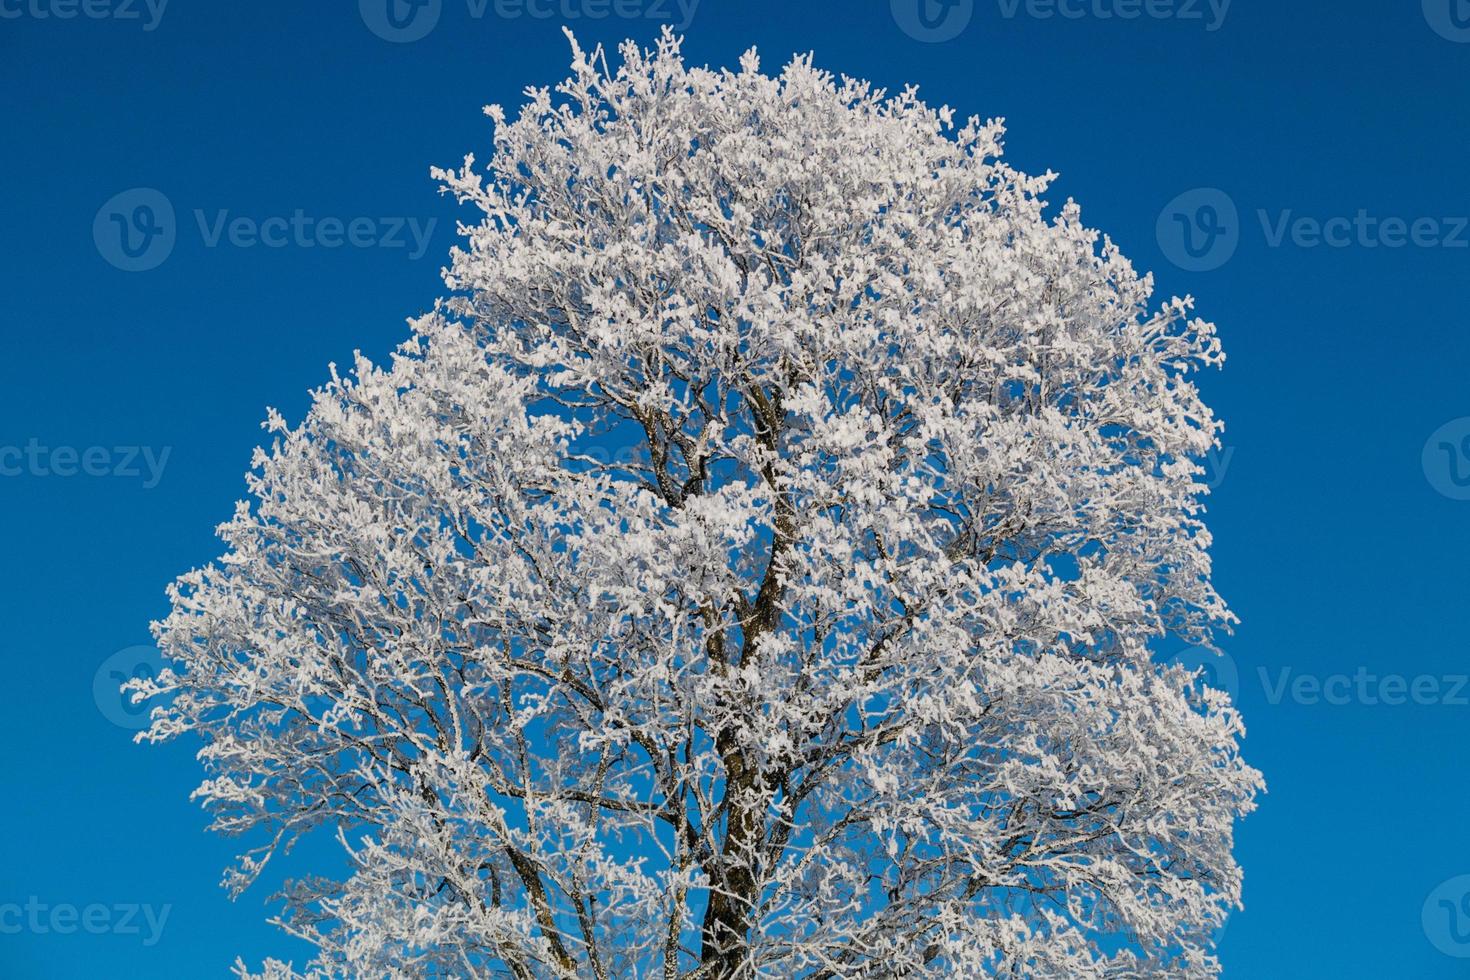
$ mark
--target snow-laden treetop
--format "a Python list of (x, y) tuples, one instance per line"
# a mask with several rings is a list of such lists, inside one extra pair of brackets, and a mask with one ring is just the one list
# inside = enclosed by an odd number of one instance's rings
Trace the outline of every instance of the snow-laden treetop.
[(350, 851), (350, 872), (290, 883), (282, 923), (319, 948), (310, 976), (567, 978), (1214, 977), (1211, 937), (1241, 893), (1231, 834), (1262, 783), (1236, 751), (1242, 727), (1226, 696), (1150, 659), (1161, 643), (1205, 644), (1232, 619), (1211, 584), (1199, 465), (1221, 431), (1190, 376), (1223, 360), (1212, 325), (1189, 317), (1188, 299), (1151, 305), (1152, 286), (1067, 203), (1050, 214), (1041, 196), (1054, 176), (1028, 177), (1002, 162), (1001, 128), (818, 70), (808, 56), (767, 77), (752, 51), (735, 71), (690, 68), (667, 31), (651, 52), (626, 44), (619, 68), (573, 44), (572, 76), (553, 90), (533, 89), (515, 121), (494, 106), (494, 156), (436, 176), (482, 215), (445, 274), (452, 291), (385, 367), (360, 358), (349, 377), (333, 376), (295, 428), (275, 413), (217, 563), (181, 577), (157, 638), (179, 669), (139, 688), (164, 695), (147, 738), (199, 733), (208, 777), (197, 792), (222, 831), (254, 842), (226, 880), (240, 890), (296, 835), (330, 827)]

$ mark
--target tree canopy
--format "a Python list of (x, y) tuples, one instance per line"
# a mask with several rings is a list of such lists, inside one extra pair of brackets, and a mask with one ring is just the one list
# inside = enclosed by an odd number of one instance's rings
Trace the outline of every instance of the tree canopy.
[(573, 43), (572, 76), (553, 89), (531, 89), (516, 119), (493, 106), (494, 155), (436, 176), (480, 216), (446, 270), (447, 294), (390, 361), (333, 373), (297, 426), (274, 412), (217, 562), (180, 578), (156, 637), (175, 668), (136, 690), (159, 698), (148, 740), (198, 733), (207, 777), (197, 791), (219, 831), (249, 840), (226, 884), (238, 893), (298, 835), (335, 832), (350, 855), (349, 873), (292, 880), (279, 921), (319, 950), (309, 965), (265, 964), (266, 977), (768, 978), (1216, 976), (1211, 937), (1241, 894), (1232, 830), (1263, 784), (1238, 753), (1242, 722), (1224, 694), (1155, 659), (1161, 642), (1207, 643), (1233, 619), (1212, 586), (1200, 464), (1221, 432), (1190, 376), (1224, 360), (1212, 325), (1191, 316), (1189, 299), (1152, 303), (1153, 286), (1067, 202), (1052, 211), (1043, 197), (1054, 175), (1027, 176), (1002, 161), (1003, 128), (817, 69), (806, 56), (767, 76), (751, 51), (733, 71), (689, 67), (669, 31), (648, 51), (627, 43), (616, 68)]

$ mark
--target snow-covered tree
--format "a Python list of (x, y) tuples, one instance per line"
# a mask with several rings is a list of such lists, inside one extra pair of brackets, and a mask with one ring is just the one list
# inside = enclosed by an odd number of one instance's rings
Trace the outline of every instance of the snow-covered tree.
[(1054, 175), (1028, 177), (1002, 162), (1000, 123), (954, 122), (952, 111), (817, 70), (808, 56), (767, 77), (752, 51), (735, 71), (689, 68), (667, 31), (652, 51), (625, 44), (619, 69), (573, 43), (573, 75), (553, 90), (531, 88), (516, 120), (494, 107), (494, 158), (436, 174), (447, 190), (484, 213), (446, 273), (450, 292), (386, 366), (365, 360), (321, 389), (299, 427), (274, 413), (217, 563), (181, 577), (156, 636), (176, 670), (134, 686), (157, 701), (148, 740), (198, 733), (208, 777), (196, 792), (223, 833), (251, 838), (225, 883), (237, 893), (300, 834), (334, 832), (348, 852), (347, 870), (288, 882), (280, 923), (320, 951), (300, 969), (268, 961), (267, 977), (782, 978), (1216, 976), (1211, 938), (1241, 894), (1232, 830), (1262, 785), (1237, 752), (1243, 726), (1225, 696), (1155, 659), (1162, 642), (1207, 643), (1233, 619), (1211, 585), (1200, 465), (1221, 431), (1190, 375), (1223, 359), (1213, 330), (1178, 299), (1153, 307), (1151, 285), (1067, 203), (1053, 212), (1041, 197)]

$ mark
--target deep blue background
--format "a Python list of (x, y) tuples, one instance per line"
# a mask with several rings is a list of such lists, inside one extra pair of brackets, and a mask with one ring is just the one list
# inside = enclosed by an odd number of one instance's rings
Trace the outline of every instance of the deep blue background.
[[(1220, 587), (1244, 621), (1225, 648), (1238, 675), (1249, 759), (1266, 773), (1271, 790), (1238, 835), (1248, 905), (1222, 935), (1226, 977), (1452, 977), (1470, 973), (1451, 932), (1435, 898), (1427, 931), (1420, 912), (1436, 885), (1469, 871), (1466, 702), (1388, 705), (1353, 694), (1341, 705), (1270, 697), (1258, 674), (1452, 676), (1470, 670), (1466, 624), (1470, 504), (1435, 491), (1451, 475), (1421, 466), (1421, 448), (1441, 424), (1470, 415), (1467, 231), (1457, 247), (1271, 247), (1256, 213), (1446, 219), (1470, 214), (1470, 46), (1430, 29), (1455, 0), (1347, 0), (1236, 0), (1217, 31), (1198, 20), (1007, 17), (999, 0), (978, 0), (956, 38), (929, 44), (906, 34), (887, 2), (702, 0), (686, 33), (690, 61), (731, 65), (753, 43), (773, 70), (793, 52), (815, 50), (819, 65), (893, 86), (916, 81), (930, 101), (1009, 121), (1010, 159), (1027, 170), (1061, 172), (1052, 199), (1070, 197), (1169, 293), (1193, 293), (1221, 328), (1230, 363), (1203, 384), (1228, 426), (1229, 455), (1211, 508)], [(304, 957), (305, 948), (264, 924), (270, 881), (232, 905), (216, 884), (233, 844), (204, 833), (205, 816), (186, 798), (200, 776), (191, 745), (137, 748), (93, 699), (93, 674), (113, 652), (148, 641), (147, 622), (165, 612), (164, 583), (219, 552), (211, 529), (231, 513), (267, 405), (299, 419), (309, 390), (358, 347), (379, 358), (405, 335), (404, 319), (431, 305), (458, 209), (437, 194), (427, 168), (489, 153), (484, 103), (519, 104), (522, 86), (559, 81), (569, 60), (560, 18), (470, 16), (465, 0), (445, 0), (438, 27), (417, 43), (390, 43), (370, 32), (354, 3), (172, 1), (152, 31), (139, 20), (37, 18), (35, 0), (1, 0), (0, 64), (0, 446), (172, 448), (163, 477), (20, 475), (0, 477), (0, 599), (4, 710), (0, 712), (0, 902), (172, 906), (161, 940), (149, 948), (138, 934), (0, 933), (0, 977), (221, 977), (235, 955)], [(205, 247), (193, 210), (236, 215), (439, 219), (427, 256), (411, 261), (402, 248)], [(157, 269), (130, 274), (108, 264), (93, 241), (93, 220), (109, 197), (138, 186), (161, 190), (176, 209), (177, 246)], [(1155, 237), (1161, 210), (1178, 195), (1204, 186), (1224, 190), (1239, 208), (1238, 251), (1218, 269), (1188, 273), (1168, 261), (1179, 245)], [(652, 18), (572, 20), (584, 43), (654, 37)]]

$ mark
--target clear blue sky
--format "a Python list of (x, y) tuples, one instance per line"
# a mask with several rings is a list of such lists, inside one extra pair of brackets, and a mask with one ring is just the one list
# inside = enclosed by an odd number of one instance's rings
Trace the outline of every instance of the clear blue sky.
[[(1053, 198), (1073, 197), (1167, 293), (1192, 293), (1221, 328), (1230, 363), (1203, 383), (1229, 428), (1212, 509), (1219, 586), (1244, 621), (1227, 646), (1249, 730), (1247, 757), (1265, 771), (1271, 790), (1238, 835), (1247, 906), (1221, 937), (1227, 978), (1463, 976), (1470, 967), (1470, 900), (1460, 905), (1470, 867), (1469, 694), (1453, 678), (1470, 671), (1470, 506), (1464, 438), (1469, 414), (1470, 9), (1463, 0), (1264, 0), (1148, 2), (1124, 0), (1069, 0), (1067, 18), (1032, 0), (963, 0), (920, 21), (910, 0), (700, 0), (686, 29), (691, 60), (730, 65), (753, 43), (772, 66), (809, 49), (823, 66), (893, 85), (916, 81), (930, 100), (1009, 121), (1012, 161), (1061, 173)], [(427, 23), (392, 27), (382, 3), (172, 0), (161, 11), (141, 0), (0, 0), (0, 604), (5, 706), (0, 713), (0, 977), (221, 977), (234, 957), (303, 956), (305, 949), (264, 924), (269, 883), (232, 905), (216, 884), (233, 845), (204, 833), (205, 816), (186, 797), (200, 776), (190, 746), (134, 747), (117, 705), (92, 693), (99, 666), (148, 638), (168, 580), (218, 554), (212, 528), (230, 513), (268, 404), (297, 419), (329, 361), (386, 353), (441, 290), (436, 274), (458, 213), (428, 178), (428, 166), (489, 154), (484, 103), (518, 104), (521, 87), (563, 77), (565, 18), (587, 42), (653, 37), (658, 19), (683, 20), (679, 0), (499, 0), (439, 0), (438, 23), (419, 41), (390, 43)]]

